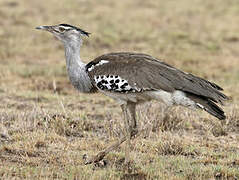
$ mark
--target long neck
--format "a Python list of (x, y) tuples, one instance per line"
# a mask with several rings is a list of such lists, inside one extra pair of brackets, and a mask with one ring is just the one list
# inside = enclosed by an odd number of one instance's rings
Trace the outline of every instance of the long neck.
[(64, 43), (66, 60), (66, 64), (69, 77), (70, 80), (73, 86), (81, 92), (85, 92), (87, 93), (91, 91), (92, 87), (92, 85), (89, 77), (86, 71), (85, 70), (85, 63), (82, 62), (80, 56), (80, 52), (81, 40), (77, 41), (74, 41), (70, 43)]

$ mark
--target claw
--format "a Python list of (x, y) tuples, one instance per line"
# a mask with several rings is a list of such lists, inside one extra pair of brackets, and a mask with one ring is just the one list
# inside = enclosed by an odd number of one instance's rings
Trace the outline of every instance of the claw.
[(88, 157), (85, 153), (83, 156), (84, 161), (85, 159), (85, 165), (95, 163), (101, 162), (99, 161), (103, 160), (104, 156), (105, 158), (106, 153), (103, 151), (101, 152), (99, 152), (96, 156), (92, 156), (94, 157), (88, 159)]
[(103, 156), (99, 157), (99, 153), (98, 156), (95, 156), (91, 158), (90, 157), (89, 159), (87, 154), (84, 154), (83, 156), (83, 160), (86, 162), (83, 164), (86, 164), (84, 165), (93, 164), (94, 168), (100, 167), (101, 168), (105, 167), (107, 165), (107, 161), (103, 159)]

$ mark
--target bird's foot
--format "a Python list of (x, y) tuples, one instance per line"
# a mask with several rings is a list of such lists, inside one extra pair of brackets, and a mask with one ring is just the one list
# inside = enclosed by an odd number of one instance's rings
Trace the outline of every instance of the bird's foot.
[[(96, 155), (90, 158), (88, 158), (86, 154), (84, 155), (83, 156), (84, 162), (85, 160), (85, 165), (90, 164), (94, 164), (98, 163), (103, 160), (104, 157), (111, 151), (115, 149), (126, 140), (126, 136), (122, 138), (104, 150), (100, 152)], [(133, 129), (131, 132), (131, 138), (136, 137), (136, 135), (138, 132), (138, 130), (137, 129)]]
[(137, 127), (136, 129), (135, 127), (133, 130), (132, 128), (131, 135), (131, 139), (135, 137), (137, 135), (138, 131)]
[(103, 168), (107, 166), (108, 162), (106, 160), (102, 159), (101, 160), (97, 159), (94, 155), (94, 157), (89, 159), (87, 155), (88, 154), (84, 154), (83, 156), (83, 160), (86, 162), (84, 163), (85, 165), (92, 164), (93, 166), (93, 170), (95, 170), (97, 168)]
[(85, 165), (91, 164), (95, 164), (102, 163), (102, 161), (104, 166), (105, 161), (103, 161), (104, 156), (105, 158), (106, 153), (103, 151), (102, 151), (100, 152), (96, 155), (90, 158), (85, 154), (83, 156), (83, 160), (85, 161)]

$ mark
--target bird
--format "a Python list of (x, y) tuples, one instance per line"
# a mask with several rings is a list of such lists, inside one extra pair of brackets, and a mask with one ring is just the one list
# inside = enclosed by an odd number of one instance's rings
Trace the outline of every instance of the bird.
[(224, 120), (226, 116), (223, 110), (218, 104), (223, 105), (225, 101), (229, 99), (226, 95), (222, 93), (222, 88), (218, 85), (205, 79), (196, 76), (192, 74), (180, 70), (172, 66), (161, 60), (147, 54), (132, 52), (116, 52), (104, 54), (87, 63), (83, 62), (80, 55), (81, 47), (84, 37), (89, 37), (90, 33), (78, 27), (68, 24), (57, 24), (59, 25), (41, 26), (36, 27), (36, 29), (50, 32), (63, 43), (65, 52), (66, 66), (70, 82), (78, 90), (83, 93), (101, 93), (112, 98), (118, 103), (122, 110), (125, 127), (125, 136), (115, 143), (86, 161), (85, 164), (96, 163), (100, 161), (111, 151), (116, 148), (126, 140), (125, 153), (125, 163), (130, 163), (130, 139), (138, 134), (138, 127), (136, 117), (136, 105), (152, 100), (156, 100), (164, 103), (169, 107), (176, 105), (187, 107), (193, 109), (202, 109), (220, 120)]

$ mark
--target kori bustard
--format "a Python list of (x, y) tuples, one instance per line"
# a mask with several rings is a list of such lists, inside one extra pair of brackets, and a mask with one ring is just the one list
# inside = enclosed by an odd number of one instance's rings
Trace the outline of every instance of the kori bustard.
[(175, 105), (179, 105), (191, 108), (197, 108), (202, 109), (221, 120), (226, 118), (224, 112), (216, 103), (222, 104), (228, 97), (221, 92), (223, 89), (216, 84), (196, 76), (179, 70), (158, 59), (146, 54), (135, 53), (131, 52), (122, 52), (105, 54), (86, 64), (81, 60), (80, 53), (80, 48), (82, 44), (82, 37), (89, 36), (89, 33), (77, 27), (66, 24), (61, 24), (50, 26), (40, 26), (36, 28), (50, 32), (64, 44), (67, 69), (70, 81), (75, 88), (84, 93), (93, 93), (100, 92), (116, 100), (122, 108), (126, 129), (126, 136), (121, 139), (114, 144), (102, 151), (92, 158), (87, 160), (86, 164), (100, 161), (107, 153), (117, 147), (126, 140), (127, 143), (125, 157), (126, 163), (129, 162), (130, 140), (133, 136), (137, 134), (136, 109), (137, 104), (155, 99), (163, 102), (169, 106)]

